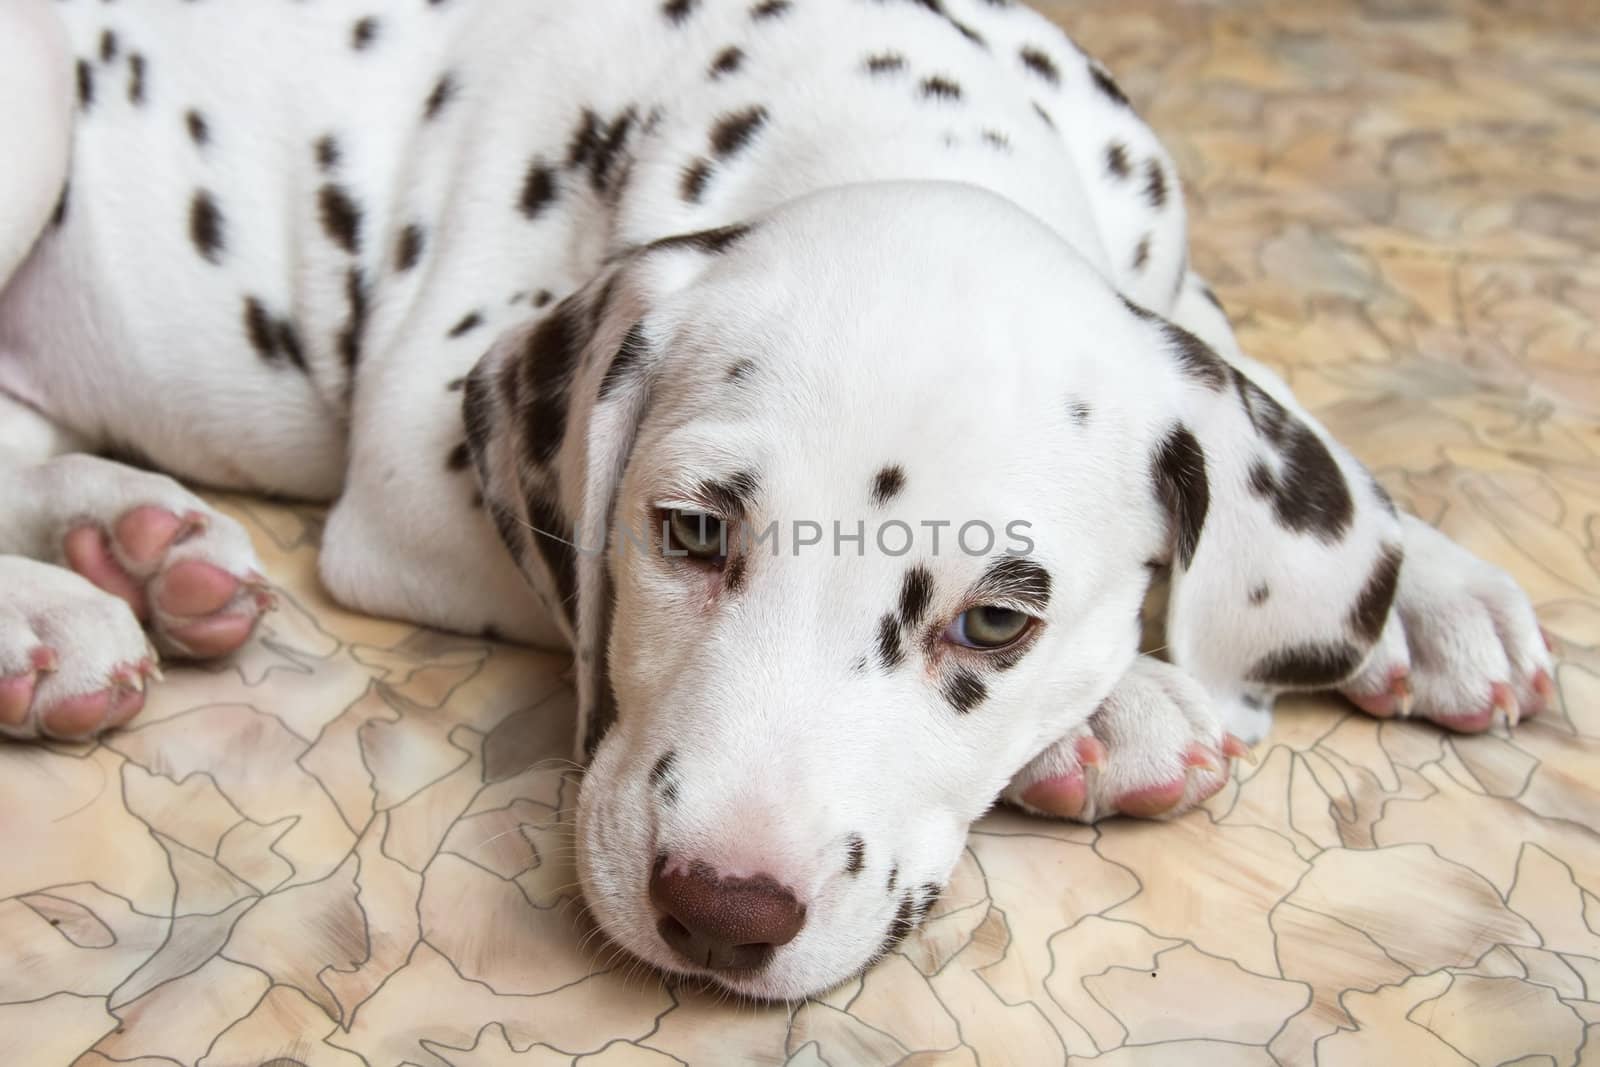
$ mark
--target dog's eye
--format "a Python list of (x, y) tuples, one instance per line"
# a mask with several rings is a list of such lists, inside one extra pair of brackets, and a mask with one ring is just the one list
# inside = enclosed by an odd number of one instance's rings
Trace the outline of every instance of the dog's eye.
[(957, 617), (946, 630), (945, 638), (966, 647), (982, 650), (990, 650), (1004, 647), (1016, 641), (1026, 633), (1034, 621), (1032, 617), (1022, 612), (1000, 606), (986, 605), (970, 609)]
[(727, 555), (727, 534), (725, 522), (720, 518), (706, 513), (673, 509), (667, 513), (667, 524), (671, 545), (674, 549), (686, 553), (692, 558), (704, 561), (717, 561)]

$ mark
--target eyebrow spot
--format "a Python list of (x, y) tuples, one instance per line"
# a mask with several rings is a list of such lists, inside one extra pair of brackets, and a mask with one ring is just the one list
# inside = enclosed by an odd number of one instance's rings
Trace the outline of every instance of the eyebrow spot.
[(909, 628), (917, 625), (927, 612), (932, 596), (932, 576), (926, 568), (919, 565), (910, 569), (905, 576), (900, 597), (899, 613), (902, 626)]
[(879, 471), (874, 479), (872, 491), (872, 502), (877, 506), (883, 506), (892, 500), (903, 490), (906, 481), (904, 469), (898, 465), (889, 465)]
[(1029, 610), (1042, 611), (1049, 603), (1052, 585), (1050, 574), (1043, 566), (1030, 558), (1019, 556), (1004, 556), (994, 561), (979, 580), (974, 589), (974, 598), (1013, 600)]

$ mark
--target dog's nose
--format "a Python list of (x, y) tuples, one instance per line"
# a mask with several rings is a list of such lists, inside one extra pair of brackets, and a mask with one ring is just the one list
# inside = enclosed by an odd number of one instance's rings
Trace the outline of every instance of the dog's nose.
[(705, 864), (678, 865), (670, 872), (667, 857), (657, 858), (649, 885), (650, 899), (666, 914), (657, 925), (661, 938), (677, 953), (691, 963), (714, 970), (754, 970), (764, 965), (777, 947), (792, 941), (804, 925), (806, 910), (792, 892), (767, 875), (748, 878), (721, 878)]

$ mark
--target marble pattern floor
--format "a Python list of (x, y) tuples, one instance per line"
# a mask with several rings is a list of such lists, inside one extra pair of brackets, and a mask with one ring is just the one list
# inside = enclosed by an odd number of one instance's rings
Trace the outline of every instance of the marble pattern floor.
[(597, 947), (576, 898), (566, 822), (577, 782), (563, 759), (571, 700), (564, 660), (350, 614), (328, 601), (314, 578), (321, 513), (230, 497), (218, 502), (251, 529), (283, 602), (245, 652), (216, 667), (171, 670), (136, 726), (94, 745), (0, 746), (0, 1064), (160, 1065), (663, 1065), (676, 1064), (1155, 1065), (1600, 1065), (1600, 389), (1600, 40), (1592, 2), (1427, 0), (1237, 4), (1094, 0), (1043, 5), (1106, 61), (1173, 150), (1186, 176), (1198, 264), (1235, 317), (1246, 349), (1279, 369), (1398, 499), (1525, 582), (1558, 649), (1561, 707), (1515, 732), (1463, 738), (1405, 722), (1379, 723), (1327, 698), (1286, 701), (1260, 759), (1199, 811), (1168, 825), (1118, 821), (1087, 829), (997, 813), (977, 825), (953, 883), (924, 929), (864, 977), (791, 1010), (753, 1007), (661, 981)]

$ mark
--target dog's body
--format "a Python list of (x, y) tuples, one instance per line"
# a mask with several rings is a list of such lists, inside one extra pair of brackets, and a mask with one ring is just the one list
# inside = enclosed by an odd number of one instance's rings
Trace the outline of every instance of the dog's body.
[[(589, 775), (579, 822), (585, 889), (607, 931), (642, 957), (760, 995), (794, 995), (838, 979), (916, 921), (954, 862), (966, 826), (997, 796), (1070, 818), (1183, 810), (1220, 785), (1234, 734), (1261, 736), (1272, 696), (1284, 688), (1342, 688), (1374, 714), (1419, 713), (1462, 729), (1541, 707), (1550, 669), (1529, 605), (1507, 578), (1392, 508), (1375, 484), (1236, 343), (1205, 285), (1189, 271), (1182, 199), (1173, 165), (1105, 71), (1031, 11), (1001, 0), (430, 1), (375, 15), (357, 5), (106, 5), (28, 1), (0, 15), (0, 54), (33, 111), (0, 118), (0, 153), (22, 160), (0, 229), (0, 662), (0, 730), (85, 735), (127, 719), (147, 669), (140, 622), (164, 651), (205, 656), (237, 647), (264, 606), (243, 534), (165, 478), (63, 451), (123, 451), (198, 483), (335, 501), (322, 550), (324, 582), (349, 605), (437, 625), (575, 646)], [(776, 535), (773, 543), (685, 559), (670, 553), (682, 514)], [(1170, 666), (1135, 654), (1151, 567), (1171, 568)], [(1003, 646), (967, 640), (989, 609), (1026, 627)], [(1025, 548), (968, 550), (967, 524), (1022, 534)], [(606, 531), (612, 551), (574, 552), (572, 533)], [(905, 553), (885, 548), (886, 525), (914, 535)], [(616, 551), (627, 532), (642, 531), (643, 552)], [(834, 535), (808, 546), (797, 522)]]

